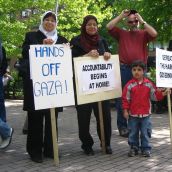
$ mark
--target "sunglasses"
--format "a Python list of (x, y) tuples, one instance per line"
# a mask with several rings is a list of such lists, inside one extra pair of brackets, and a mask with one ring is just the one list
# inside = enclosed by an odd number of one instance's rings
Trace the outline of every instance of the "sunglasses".
[(139, 20), (136, 20), (132, 21), (128, 21), (129, 25), (130, 24), (136, 23), (137, 25), (138, 21)]

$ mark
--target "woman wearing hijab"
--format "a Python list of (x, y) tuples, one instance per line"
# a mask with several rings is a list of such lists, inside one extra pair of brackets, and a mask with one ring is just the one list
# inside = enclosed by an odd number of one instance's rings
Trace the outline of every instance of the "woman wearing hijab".
[[(81, 33), (80, 35), (75, 37), (71, 40), (72, 54), (73, 58), (81, 56), (90, 56), (93, 58), (97, 58), (100, 56), (98, 55), (103, 55), (105, 60), (107, 60), (110, 58), (111, 54), (108, 48), (107, 42), (99, 35), (98, 30), (98, 24), (97, 19), (95, 16), (89, 15), (84, 18), (81, 28)], [(76, 105), (77, 114), (78, 118), (79, 132), (79, 137), (82, 143), (81, 147), (86, 155), (94, 155), (94, 151), (93, 151), (92, 147), (94, 143), (93, 139), (89, 131), (90, 121), (92, 111), (93, 111), (97, 121), (97, 130), (99, 138), (100, 138), (100, 131), (98, 109), (98, 104), (99, 103), (95, 102), (94, 103), (90, 103), (81, 105)], [(105, 136), (106, 153), (108, 154), (112, 154), (112, 150), (110, 145), (111, 133), (111, 121), (110, 104), (108, 100), (102, 102), (103, 115)]]
[[(50, 109), (39, 110), (35, 110), (34, 101), (33, 91), (32, 80), (30, 79), (30, 75), (29, 64), (28, 67), (27, 72), (22, 74), (23, 78), (24, 96), (24, 103), (23, 110), (27, 111), (28, 117), (28, 124), (27, 147), (27, 151), (30, 156), (31, 160), (35, 162), (40, 163), (43, 161), (43, 153), (45, 157), (53, 158), (53, 150), (52, 137), (51, 126)], [(44, 13), (42, 17), (41, 23), (39, 27), (39, 30), (35, 32), (30, 32), (26, 33), (25, 39), (22, 48), (22, 53), (23, 59), (29, 60), (29, 51), (30, 45), (39, 44), (59, 44), (68, 43), (67, 39), (57, 34), (56, 25), (57, 27), (57, 21), (55, 13), (48, 11), (48, 12)], [(62, 112), (63, 108), (59, 108), (55, 110), (57, 111), (55, 112)], [(45, 125), (43, 124), (44, 118), (45, 120)], [(44, 130), (42, 126), (45, 126)]]

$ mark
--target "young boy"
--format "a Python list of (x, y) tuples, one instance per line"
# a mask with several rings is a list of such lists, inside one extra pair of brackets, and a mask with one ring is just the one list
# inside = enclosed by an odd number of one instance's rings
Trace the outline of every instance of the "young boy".
[(151, 100), (157, 101), (163, 99), (164, 96), (167, 95), (167, 90), (163, 91), (159, 89), (157, 89), (155, 85), (148, 79), (144, 77), (145, 64), (141, 61), (137, 61), (132, 64), (132, 71), (133, 79), (130, 80), (125, 86), (123, 90), (122, 98), (122, 102), (124, 113), (124, 117), (129, 120), (128, 121), (128, 126), (129, 132), (128, 143), (130, 146), (130, 150), (128, 154), (129, 157), (134, 157), (132, 156), (138, 155), (139, 148), (140, 148), (143, 156), (146, 157), (150, 157), (151, 153), (151, 146), (149, 142), (151, 135), (151, 123), (150, 119), (151, 109)]

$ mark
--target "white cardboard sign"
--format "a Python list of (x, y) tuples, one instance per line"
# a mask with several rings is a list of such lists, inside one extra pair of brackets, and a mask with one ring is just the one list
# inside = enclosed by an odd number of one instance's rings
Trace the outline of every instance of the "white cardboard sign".
[(122, 92), (121, 87), (121, 79), (120, 74), (119, 59), (117, 55), (113, 55), (109, 60), (103, 60), (105, 59), (101, 56), (98, 58), (94, 59), (90, 57), (80, 57), (74, 58), (75, 77), (77, 94), (77, 102), (78, 104), (82, 104), (91, 102), (95, 102), (104, 100), (111, 99), (118, 97), (120, 97)]
[(43, 109), (59, 107), (65, 106), (74, 105), (73, 78), (72, 80), (73, 75), (72, 68), (72, 60), (70, 47), (65, 45), (59, 44), (55, 45), (32, 45), (31, 44), (29, 54), (30, 52), (30, 66), (31, 78), (33, 82), (33, 91), (34, 97), (35, 109)]
[(159, 87), (172, 88), (172, 52), (164, 50), (157, 48), (156, 49), (156, 86)]

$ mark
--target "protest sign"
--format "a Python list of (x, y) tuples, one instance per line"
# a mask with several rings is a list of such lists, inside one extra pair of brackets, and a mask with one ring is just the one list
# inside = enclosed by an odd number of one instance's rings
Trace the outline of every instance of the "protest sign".
[(108, 60), (103, 60), (105, 59), (101, 56), (98, 58), (94, 59), (90, 57), (78, 57), (74, 59), (75, 77), (76, 82), (77, 98), (77, 104), (81, 104), (100, 101), (104, 100), (111, 99), (118, 97), (120, 97), (122, 92), (121, 87), (121, 80), (120, 73), (119, 60), (118, 55), (112, 55), (110, 59)]
[(34, 97), (35, 109), (44, 109), (58, 107), (73, 105), (74, 105), (73, 81), (72, 79), (73, 75), (72, 70), (72, 66), (71, 51), (69, 46), (59, 44), (57, 45), (32, 45), (31, 44), (29, 54), (30, 52), (30, 70), (31, 74), (30, 75), (33, 82), (33, 93)]
[(99, 119), (100, 127), (100, 132), (102, 148), (103, 153), (106, 153), (105, 143), (104, 126), (103, 117), (102, 102), (100, 101), (111, 99), (113, 99), (117, 97), (121, 97), (122, 90), (121, 89), (121, 80), (120, 73), (119, 60), (118, 55), (114, 55), (108, 60), (104, 60), (103, 56), (98, 57), (100, 58), (84, 57), (78, 57), (74, 59), (75, 79), (76, 88), (77, 94), (77, 104), (84, 104), (94, 102), (98, 102)]
[(159, 87), (172, 88), (172, 52), (164, 50), (157, 48), (156, 49), (156, 83), (157, 87)]
[[(156, 49), (156, 83), (157, 87), (159, 87), (172, 88), (172, 52), (164, 50), (157, 48)], [(168, 109), (169, 115), (170, 131), (170, 135), (171, 143), (172, 145), (172, 121), (171, 104), (171, 99), (169, 91), (167, 94)]]

